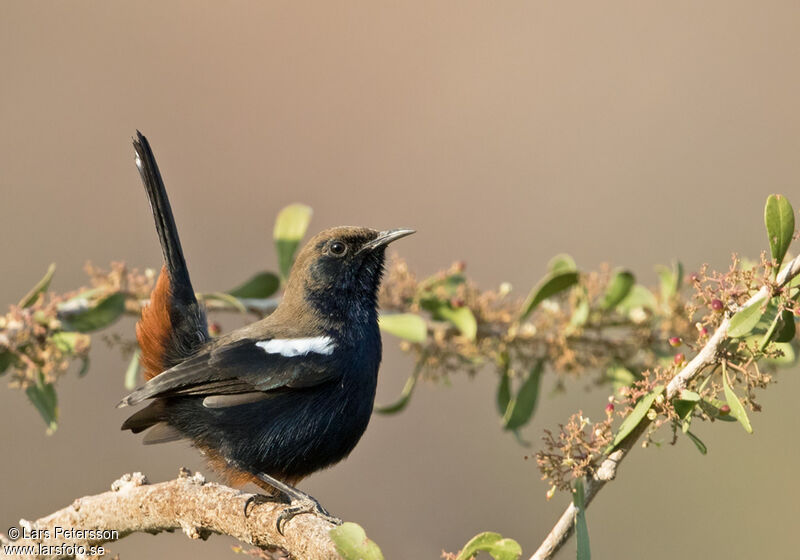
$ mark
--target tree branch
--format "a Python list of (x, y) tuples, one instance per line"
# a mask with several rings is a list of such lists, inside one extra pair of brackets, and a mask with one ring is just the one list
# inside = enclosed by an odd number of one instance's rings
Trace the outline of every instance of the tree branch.
[[(707, 367), (716, 363), (718, 351), (726, 340), (731, 316), (726, 316), (708, 341), (693, 359), (673, 377), (666, 389), (666, 399), (673, 399), (696, 377)], [(585, 494), (585, 506), (589, 505), (596, 495), (607, 483), (615, 478), (619, 465), (651, 423), (645, 418), (628, 436), (600, 465), (592, 479), (587, 480)], [(530, 560), (548, 560), (562, 547), (573, 532), (577, 509), (571, 502)], [(779, 290), (800, 273), (800, 255), (785, 266), (777, 276), (775, 286)], [(765, 285), (742, 306), (740, 310), (765, 300), (773, 295), (771, 285)]]
[[(286, 505), (275, 501), (255, 501), (249, 507), (245, 517), (245, 504), (252, 495), (215, 483), (207, 483), (200, 473), (193, 474), (182, 468), (179, 477), (175, 480), (150, 485), (141, 473), (127, 474), (113, 483), (109, 492), (76, 499), (71, 505), (33, 522), (20, 520), (20, 530), (48, 530), (38, 534), (36, 538), (20, 538), (15, 545), (41, 545), (52, 547), (67, 545), (90, 547), (114, 541), (136, 532), (156, 533), (180, 529), (191, 539), (205, 539), (212, 534), (229, 535), (244, 543), (265, 549), (284, 548), (292, 557), (313, 560), (327, 560), (340, 558), (328, 533), (333, 525), (313, 515), (298, 515), (284, 526), (285, 535), (279, 534), (276, 527), (277, 518)], [(87, 538), (84, 534), (67, 539), (63, 533), (56, 534), (56, 526), (63, 529), (98, 530), (107, 533)], [(52, 550), (40, 554), (31, 554), (13, 557), (39, 560), (70, 557)], [(0, 541), (10, 544), (1, 534)]]

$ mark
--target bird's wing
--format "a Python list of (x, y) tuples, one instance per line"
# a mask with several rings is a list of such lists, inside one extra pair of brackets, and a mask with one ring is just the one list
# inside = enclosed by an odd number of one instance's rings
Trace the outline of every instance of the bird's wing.
[(341, 376), (340, 368), (336, 367), (333, 352), (335, 345), (329, 337), (308, 337), (310, 338), (257, 340), (246, 339), (227, 344), (195, 356), (156, 376), (122, 400), (118, 406), (134, 405), (144, 400), (159, 397), (184, 396), (210, 396), (229, 395), (311, 387)]

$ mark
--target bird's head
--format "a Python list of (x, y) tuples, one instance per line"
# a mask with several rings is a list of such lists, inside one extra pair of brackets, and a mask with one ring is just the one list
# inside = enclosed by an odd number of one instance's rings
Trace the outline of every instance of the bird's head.
[(336, 227), (321, 232), (311, 239), (298, 254), (286, 285), (285, 301), (308, 305), (318, 314), (326, 318), (353, 321), (364, 320), (374, 316), (378, 291), (383, 271), (386, 246), (393, 241), (415, 232), (409, 229), (398, 229), (382, 231), (359, 227)]

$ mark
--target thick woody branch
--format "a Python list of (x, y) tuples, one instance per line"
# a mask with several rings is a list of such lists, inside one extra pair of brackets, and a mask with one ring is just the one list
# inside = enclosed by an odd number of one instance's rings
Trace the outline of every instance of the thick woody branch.
[[(719, 350), (726, 340), (731, 317), (726, 317), (696, 356), (672, 378), (666, 389), (666, 399), (672, 399), (706, 368), (716, 363)], [(600, 465), (592, 479), (586, 481), (585, 503), (586, 507), (607, 483), (615, 478), (619, 465), (651, 423), (645, 418), (628, 436)], [(574, 529), (577, 509), (571, 502), (530, 560), (546, 560), (551, 558), (570, 537)], [(772, 290), (782, 288), (800, 273), (800, 255), (782, 269), (776, 279), (774, 286), (765, 285), (744, 304), (741, 309), (754, 305), (760, 305), (773, 295)]]
[[(252, 495), (215, 483), (206, 483), (203, 476), (183, 470), (176, 480), (150, 485), (141, 473), (128, 474), (112, 484), (112, 491), (76, 499), (71, 505), (35, 521), (20, 520), (20, 530), (27, 531), (13, 544), (22, 545), (44, 545), (38, 548), (44, 554), (32, 554), (13, 557), (38, 560), (69, 557), (54, 551), (54, 547), (67, 545), (88, 547), (101, 545), (139, 531), (154, 534), (164, 531), (182, 530), (190, 539), (205, 539), (212, 534), (229, 535), (244, 543), (265, 549), (285, 549), (292, 557), (313, 560), (340, 559), (328, 534), (333, 525), (313, 515), (299, 514), (284, 525), (284, 536), (277, 532), (276, 522), (285, 504), (273, 501), (257, 500), (250, 505), (245, 517), (245, 504)], [(56, 527), (87, 531), (67, 539), (63, 533), (56, 534)], [(92, 536), (88, 531), (103, 532)], [(9, 543), (1, 534), (0, 540)], [(34, 533), (34, 538), (24, 538)]]

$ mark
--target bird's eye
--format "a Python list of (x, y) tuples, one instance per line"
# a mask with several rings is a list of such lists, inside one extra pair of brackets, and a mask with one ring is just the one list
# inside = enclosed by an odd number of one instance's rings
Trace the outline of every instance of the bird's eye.
[(347, 251), (347, 245), (340, 241), (333, 241), (330, 245), (329, 250), (332, 255), (337, 256), (343, 256)]

